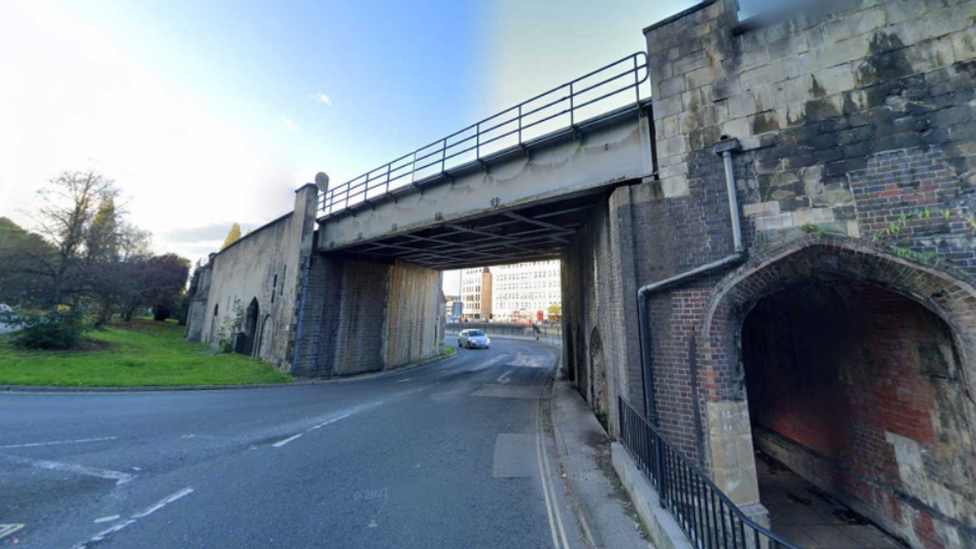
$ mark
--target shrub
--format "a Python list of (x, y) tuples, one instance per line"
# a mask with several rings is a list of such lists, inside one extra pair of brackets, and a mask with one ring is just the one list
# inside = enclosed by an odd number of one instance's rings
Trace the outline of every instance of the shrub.
[(32, 315), (21, 318), (20, 323), (25, 327), (15, 336), (14, 344), (21, 348), (51, 350), (68, 350), (78, 348), (81, 344), (85, 333), (90, 328), (87, 324), (81, 311), (74, 309), (59, 311), (54, 311), (39, 315)]

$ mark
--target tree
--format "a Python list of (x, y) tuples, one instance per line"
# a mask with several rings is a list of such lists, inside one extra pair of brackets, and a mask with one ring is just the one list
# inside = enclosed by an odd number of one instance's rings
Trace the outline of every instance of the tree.
[(95, 326), (99, 327), (105, 324), (118, 312), (137, 308), (143, 300), (146, 290), (141, 272), (144, 263), (151, 255), (149, 251), (150, 234), (126, 222), (123, 217), (123, 211), (116, 207), (114, 197), (108, 196), (102, 200), (86, 234), (85, 258), (87, 288), (86, 294), (93, 303), (96, 313)]
[(553, 303), (548, 307), (547, 311), (550, 319), (553, 320), (561, 318), (562, 313), (562, 309), (561, 304)]
[(0, 303), (17, 304), (27, 308), (46, 307), (49, 303), (47, 297), (50, 293), (50, 280), (45, 276), (39, 276), (37, 271), (43, 266), (35, 259), (36, 255), (52, 261), (56, 250), (42, 236), (25, 230), (9, 219), (0, 217)]
[(183, 296), (189, 274), (190, 266), (190, 261), (173, 254), (166, 254), (151, 258), (146, 262), (145, 269), (146, 304), (151, 305), (153, 309), (154, 321), (164, 321), (180, 308), (180, 300)]
[(64, 172), (50, 181), (48, 186), (38, 192), (41, 206), (32, 216), (38, 232), (49, 244), (36, 249), (18, 248), (16, 252), (18, 273), (43, 278), (48, 284), (48, 293), (43, 301), (46, 306), (52, 307), (67, 301), (73, 301), (84, 289), (86, 282), (85, 252), (89, 230), (100, 204), (107, 199), (113, 199), (119, 194), (112, 181), (90, 169), (86, 172)]
[(235, 222), (229, 232), (227, 236), (223, 245), (222, 244), (221, 250), (225, 249), (234, 243), (241, 238), (241, 229), (238, 223)]

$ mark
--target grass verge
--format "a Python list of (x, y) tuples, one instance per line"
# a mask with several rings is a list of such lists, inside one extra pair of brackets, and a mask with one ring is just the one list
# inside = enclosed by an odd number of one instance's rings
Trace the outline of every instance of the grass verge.
[(183, 327), (168, 322), (161, 323), (135, 318), (131, 323), (121, 323), (89, 334), (90, 341), (86, 350), (62, 352), (22, 350), (12, 346), (13, 333), (0, 336), (0, 384), (21, 385), (114, 387), (265, 384), (289, 382), (293, 379), (268, 364), (235, 354), (215, 354), (201, 344), (188, 343), (183, 340)]
[(442, 352), (442, 354), (446, 356), (450, 356), (455, 354), (457, 353), (457, 349), (449, 345), (443, 345)]

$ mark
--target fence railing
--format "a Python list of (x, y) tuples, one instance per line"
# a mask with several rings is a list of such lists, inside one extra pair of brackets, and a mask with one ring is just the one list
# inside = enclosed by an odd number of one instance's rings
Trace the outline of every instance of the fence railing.
[(447, 333), (454, 334), (466, 329), (480, 329), (490, 336), (494, 335), (503, 336), (533, 337), (550, 342), (559, 342), (562, 338), (562, 323), (556, 323), (538, 326), (538, 331), (534, 330), (533, 325), (495, 322), (468, 322), (450, 321), (446, 323)]
[(782, 539), (749, 518), (698, 468), (673, 446), (641, 415), (632, 408), (623, 397), (619, 397), (619, 415), (622, 441), (659, 495), (662, 507), (669, 511), (687, 535), (693, 546), (700, 549), (803, 549)]
[(326, 217), (409, 186), (416, 186), (446, 176), (448, 171), (472, 164), (481, 164), (505, 151), (536, 145), (601, 121), (599, 114), (609, 112), (613, 98), (630, 91), (634, 94), (634, 107), (640, 109), (641, 85), (648, 80), (647, 57), (646, 52), (637, 52), (478, 122), (398, 158), (321, 194), (318, 200), (319, 218)]

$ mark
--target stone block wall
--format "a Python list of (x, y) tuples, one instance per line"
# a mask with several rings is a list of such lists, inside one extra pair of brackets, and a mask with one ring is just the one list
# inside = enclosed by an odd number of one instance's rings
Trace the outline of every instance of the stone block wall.
[[(689, 457), (710, 470), (716, 482), (744, 507), (758, 502), (749, 413), (740, 342), (742, 322), (759, 298), (796, 282), (797, 272), (816, 277), (828, 271), (889, 288), (922, 304), (948, 322), (962, 366), (961, 382), (972, 392), (976, 375), (971, 319), (976, 308), (973, 292), (976, 214), (976, 0), (828, 0), (739, 22), (735, 0), (710, 0), (645, 29), (652, 85), (658, 181), (632, 187), (636, 288), (733, 254), (724, 167), (710, 146), (725, 139), (737, 138), (742, 148), (734, 154), (733, 167), (746, 248), (745, 264), (706, 274), (650, 298), (651, 362), (662, 431)], [(968, 527), (912, 506), (912, 491), (905, 484), (897, 500), (917, 514), (901, 534), (918, 545), (934, 523), (939, 546), (966, 547)], [(790, 260), (798, 253), (809, 263)]]
[(200, 340), (216, 350), (223, 345), (232, 346), (235, 333), (244, 330), (246, 310), (252, 302), (257, 303), (258, 311), (252, 356), (270, 362), (287, 373), (291, 368), (291, 337), (296, 327), (296, 306), (303, 265), (307, 262), (312, 250), (317, 189), (309, 183), (296, 191), (294, 211), (253, 231), (211, 258), (207, 267), (209, 286), (204, 297), (202, 285), (199, 297), (195, 297), (192, 314), (188, 320), (188, 334), (199, 334)]

